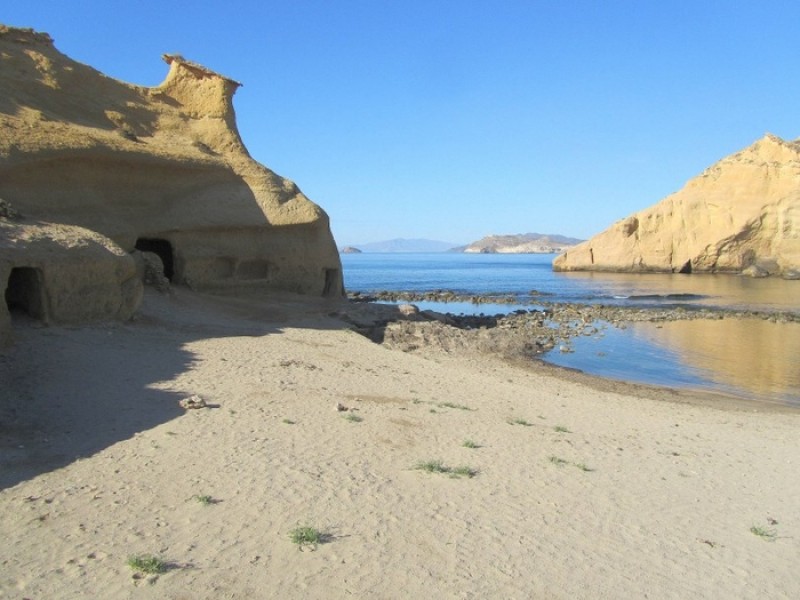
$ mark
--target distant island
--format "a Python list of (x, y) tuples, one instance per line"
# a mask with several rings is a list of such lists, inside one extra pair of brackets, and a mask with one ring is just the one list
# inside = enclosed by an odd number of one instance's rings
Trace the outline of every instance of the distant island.
[(338, 249), (341, 254), (376, 253), (435, 253), (442, 252), (465, 253), (516, 253), (520, 254), (531, 253), (561, 253), (582, 242), (584, 240), (554, 234), (524, 233), (524, 234), (491, 235), (466, 245), (458, 245), (454, 243), (427, 239), (408, 239), (400, 238), (384, 241), (347, 245)]
[(453, 250), (466, 253), (514, 253), (520, 254), (533, 253), (560, 253), (582, 242), (582, 240), (555, 234), (524, 233), (526, 234), (490, 235), (470, 244)]

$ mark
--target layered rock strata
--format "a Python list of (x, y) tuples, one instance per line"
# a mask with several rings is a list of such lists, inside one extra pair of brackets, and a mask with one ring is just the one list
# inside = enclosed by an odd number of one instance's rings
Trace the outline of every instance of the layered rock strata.
[[(137, 304), (141, 285), (129, 281), (136, 265), (132, 254), (138, 250), (159, 254), (170, 282), (211, 290), (282, 290), (315, 295), (342, 295), (341, 264), (325, 212), (291, 183), (250, 158), (237, 129), (232, 99), (239, 83), (176, 55), (163, 56), (170, 69), (163, 83), (153, 88), (119, 82), (58, 52), (48, 34), (0, 26), (0, 195), (21, 217), (0, 219), (0, 282), (6, 288), (6, 304), (0, 303), (0, 322), (8, 321), (8, 309), (21, 308), (51, 322), (73, 322), (87, 319), (128, 316)], [(72, 268), (85, 274), (77, 279), (64, 275)], [(113, 276), (106, 270), (108, 261), (114, 262)]]
[(755, 275), (780, 275), (794, 279), (800, 269), (800, 143), (785, 141), (773, 135), (768, 135), (746, 149), (720, 161), (686, 184), (684, 188), (653, 206), (619, 221), (603, 232), (557, 257), (552, 265), (556, 271), (591, 271), (710, 273), (745, 273)]

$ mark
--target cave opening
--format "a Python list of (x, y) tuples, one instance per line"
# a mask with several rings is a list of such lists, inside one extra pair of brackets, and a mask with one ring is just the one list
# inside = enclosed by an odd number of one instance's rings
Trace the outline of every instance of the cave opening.
[(26, 314), (33, 318), (43, 320), (45, 319), (44, 298), (42, 282), (42, 273), (40, 269), (29, 267), (16, 267), (11, 269), (5, 292), (5, 300), (10, 314)]
[(324, 269), (324, 285), (322, 295), (325, 297), (330, 297), (336, 295), (339, 290), (338, 282), (339, 278), (339, 269)]
[(174, 251), (171, 243), (165, 239), (153, 238), (138, 238), (134, 247), (138, 250), (144, 252), (150, 252), (158, 255), (162, 262), (164, 270), (164, 275), (171, 283), (175, 274), (174, 267)]

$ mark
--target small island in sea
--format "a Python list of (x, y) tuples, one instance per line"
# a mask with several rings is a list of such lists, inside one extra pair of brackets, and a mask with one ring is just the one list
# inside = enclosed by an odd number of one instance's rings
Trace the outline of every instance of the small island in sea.
[(563, 252), (582, 242), (583, 240), (556, 234), (523, 233), (523, 234), (490, 235), (467, 245), (454, 249), (454, 251), (469, 253), (550, 254)]

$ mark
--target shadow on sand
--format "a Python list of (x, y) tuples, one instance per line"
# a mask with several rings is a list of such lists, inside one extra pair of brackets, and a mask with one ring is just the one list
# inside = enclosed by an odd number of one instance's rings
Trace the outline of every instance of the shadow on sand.
[(47, 327), (25, 316), (14, 317), (14, 344), (0, 353), (0, 490), (92, 455), (120, 441), (181, 416), (185, 412), (178, 403), (184, 397), (203, 390), (167, 391), (158, 387), (193, 367), (198, 359), (184, 347), (194, 340), (234, 336), (259, 336), (279, 334), (284, 326), (326, 329), (350, 327), (336, 316), (345, 301), (291, 296), (252, 299), (212, 297), (177, 288), (165, 296), (148, 289), (142, 310), (131, 323), (109, 323), (80, 327)]

